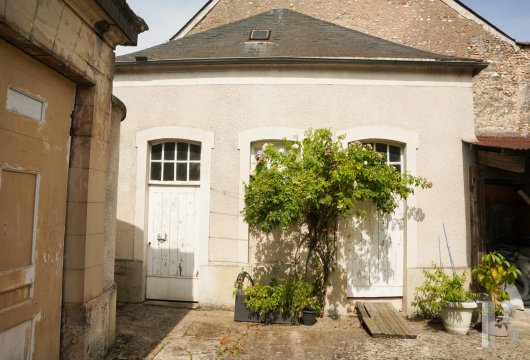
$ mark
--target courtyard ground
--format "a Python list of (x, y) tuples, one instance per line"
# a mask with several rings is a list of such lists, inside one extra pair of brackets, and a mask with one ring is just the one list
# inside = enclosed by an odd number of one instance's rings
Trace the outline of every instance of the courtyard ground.
[(295, 326), (237, 323), (233, 321), (233, 312), (200, 308), (193, 309), (183, 307), (140, 304), (121, 304), (117, 310), (117, 340), (106, 359), (154, 359), (158, 360), (181, 359), (317, 359), (493, 359), (530, 359), (530, 310), (518, 312), (512, 326), (515, 330), (510, 338), (496, 340), (497, 349), (482, 347), (482, 333), (473, 328), (467, 336), (456, 336), (443, 331), (441, 324), (419, 321), (409, 322), (411, 327), (418, 333), (417, 339), (374, 339), (368, 335), (354, 314), (335, 320), (328, 317), (320, 318), (314, 326)]

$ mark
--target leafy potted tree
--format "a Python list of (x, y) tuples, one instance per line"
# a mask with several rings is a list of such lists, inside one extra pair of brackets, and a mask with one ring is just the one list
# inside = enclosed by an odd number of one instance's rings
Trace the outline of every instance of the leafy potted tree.
[(315, 292), (314, 286), (309, 282), (302, 280), (298, 280), (293, 284), (292, 299), (292, 313), (300, 318), (300, 322), (304, 325), (312, 325), (317, 322), (317, 318), (320, 314), (321, 305), (319, 296)]
[(520, 270), (514, 265), (509, 263), (504, 256), (496, 251), (483, 255), (481, 262), (476, 268), (472, 270), (472, 274), (480, 285), (487, 293), (493, 305), (491, 308), (492, 312), (489, 317), (489, 321), (483, 324), (483, 328), (488, 335), (503, 336), (508, 336), (509, 316), (503, 309), (501, 302), (510, 299), (509, 295), (506, 291), (506, 285), (510, 285), (514, 283), (517, 277), (522, 275)]
[(419, 318), (441, 318), (445, 330), (453, 334), (466, 335), (469, 330), (471, 322), (473, 310), (477, 308), (477, 303), (473, 300), (477, 297), (473, 292), (465, 288), (466, 279), (465, 272), (461, 275), (454, 273), (451, 275), (446, 273), (444, 269), (433, 263), (432, 267), (433, 271), (423, 270), (425, 281), (420, 287), (416, 288), (415, 298), (411, 305), (417, 307), (416, 316)]

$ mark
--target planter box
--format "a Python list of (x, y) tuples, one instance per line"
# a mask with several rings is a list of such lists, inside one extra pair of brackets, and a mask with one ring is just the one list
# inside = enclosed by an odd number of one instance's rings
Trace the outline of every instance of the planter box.
[(298, 324), (299, 320), (288, 315), (280, 312), (276, 312), (268, 313), (261, 317), (247, 308), (244, 303), (245, 297), (242, 293), (238, 293), (235, 297), (234, 321), (243, 322), (268, 323), (266, 324)]

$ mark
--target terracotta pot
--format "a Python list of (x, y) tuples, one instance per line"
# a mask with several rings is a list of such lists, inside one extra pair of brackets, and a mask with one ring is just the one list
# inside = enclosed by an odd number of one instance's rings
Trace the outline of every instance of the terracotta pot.
[(486, 323), (482, 323), (483, 329), (482, 327), (483, 332), (489, 335), (499, 337), (507, 337), (509, 334), (509, 324), (507, 323), (502, 322), (498, 322), (493, 318)]

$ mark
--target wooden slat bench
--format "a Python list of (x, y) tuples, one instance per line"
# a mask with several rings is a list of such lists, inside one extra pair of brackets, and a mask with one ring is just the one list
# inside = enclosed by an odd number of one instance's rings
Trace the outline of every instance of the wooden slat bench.
[(385, 302), (363, 302), (359, 301), (355, 303), (357, 311), (361, 320), (365, 325), (369, 334), (373, 337), (400, 338), (415, 339), (417, 336), (410, 328), (402, 316), (397, 311), (391, 303)]

